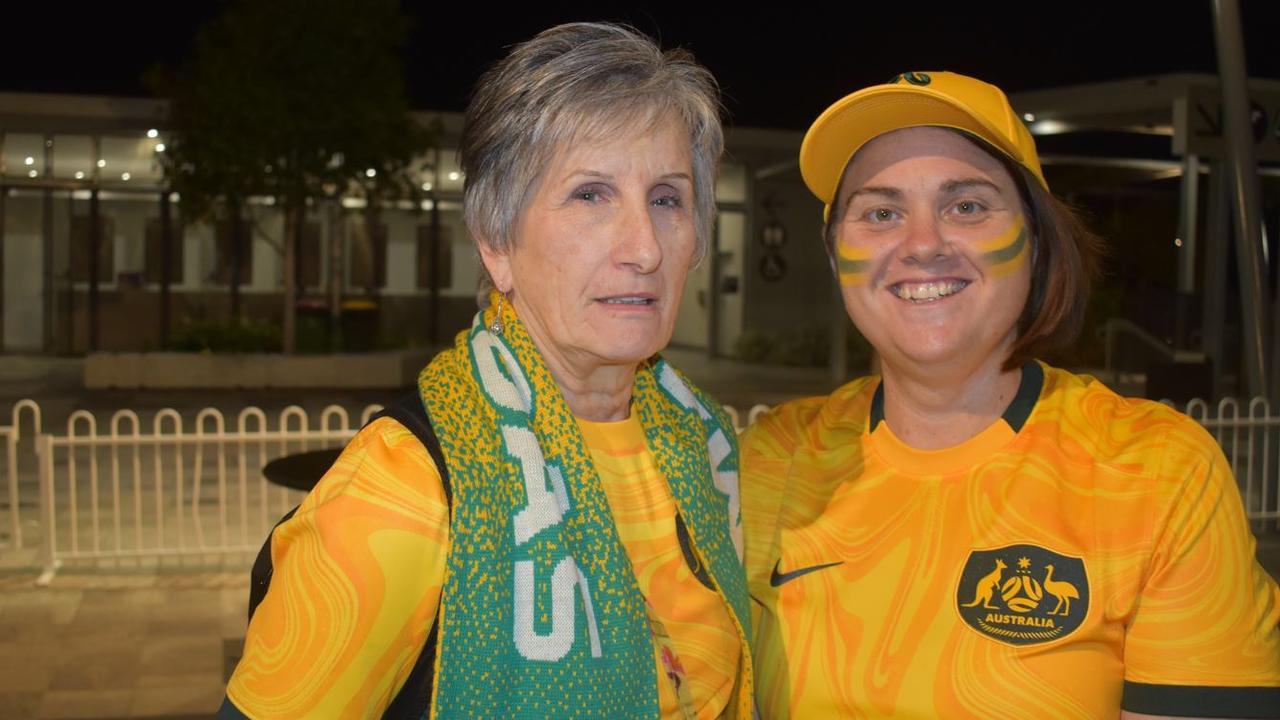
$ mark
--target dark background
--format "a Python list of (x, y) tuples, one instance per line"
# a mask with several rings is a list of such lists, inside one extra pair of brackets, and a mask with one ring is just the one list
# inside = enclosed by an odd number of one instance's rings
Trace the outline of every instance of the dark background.
[[(777, 3), (764, 9), (691, 10), (693, 3), (670, 3), (639, 9), (637, 5), (536, 3), (516, 15), (485, 3), (420, 3), (402, 3), (415, 24), (404, 54), (414, 108), (462, 111), (474, 79), (509, 46), (557, 23), (574, 20), (624, 21), (660, 39), (664, 47), (685, 46), (710, 68), (723, 85), (730, 124), (802, 130), (830, 102), (859, 87), (883, 81), (904, 70), (954, 70), (989, 80), (1010, 92), (1169, 72), (1217, 72), (1211, 0), (1164, 2), (1088, 2), (850, 2), (824, 9), (798, 3)], [(174, 65), (182, 60), (198, 27), (221, 10), (226, 2), (131, 2), (78, 5), (44, 2), (5, 7), (5, 61), (0, 64), (0, 91), (53, 92), (146, 96), (143, 72), (156, 63)], [(1250, 76), (1279, 78), (1280, 1), (1240, 0)]]

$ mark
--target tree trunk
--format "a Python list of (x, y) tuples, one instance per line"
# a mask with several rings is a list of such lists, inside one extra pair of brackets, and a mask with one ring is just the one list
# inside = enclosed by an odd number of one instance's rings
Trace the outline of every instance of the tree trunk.
[(298, 239), (301, 227), (301, 217), (302, 209), (295, 203), (291, 202), (286, 206), (283, 261), (283, 286), (282, 349), (285, 354), (293, 354), (295, 350), (297, 267), (297, 255)]

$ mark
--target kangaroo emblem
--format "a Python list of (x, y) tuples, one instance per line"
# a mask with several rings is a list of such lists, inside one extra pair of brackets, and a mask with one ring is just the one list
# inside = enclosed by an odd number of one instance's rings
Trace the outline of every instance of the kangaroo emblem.
[(961, 604), (961, 607), (973, 607), (981, 603), (983, 608), (994, 609), (1000, 609), (990, 604), (993, 594), (999, 585), (1002, 571), (1007, 567), (1003, 560), (997, 558), (995, 570), (983, 577), (977, 583), (975, 589), (975, 596), (972, 602)]
[[(1049, 614), (1054, 615), (1058, 614), (1065, 615), (1070, 615), (1070, 602), (1073, 598), (1077, 599), (1081, 596), (1075, 586), (1068, 582), (1053, 580), (1052, 576), (1054, 565), (1046, 565), (1046, 577), (1043, 585), (1046, 592), (1056, 597), (1059, 602)], [(1063, 609), (1064, 603), (1066, 607)]]

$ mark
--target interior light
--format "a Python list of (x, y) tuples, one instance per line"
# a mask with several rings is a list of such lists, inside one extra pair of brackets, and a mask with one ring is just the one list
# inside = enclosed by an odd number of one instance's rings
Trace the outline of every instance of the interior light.
[(1024, 113), (1023, 118), (1026, 122), (1030, 123), (1035, 121), (1036, 117), (1033, 113), (1027, 112), (1029, 113)]
[(38, 171), (33, 169), (34, 170), (30, 170), (28, 174), (30, 178), (35, 178), (39, 175)]
[(377, 173), (376, 169), (370, 168), (365, 171), (365, 175), (370, 178), (376, 177)]
[(79, 180), (83, 180), (86, 174), (82, 171), (77, 171), (74, 175), (75, 179)]
[(24, 161), (25, 165), (29, 166), (34, 165), (34, 158), (30, 156), (27, 156)]
[(451, 171), (448, 175), (448, 179), (452, 181), (457, 181), (460, 177), (459, 172), (455, 171)]
[(105, 159), (99, 159), (96, 164), (98, 168), (103, 168), (107, 165)]
[(166, 149), (165, 143), (157, 143), (155, 147), (155, 152), (160, 153), (164, 153)]
[(432, 187), (432, 183), (428, 182), (424, 182), (422, 185), (422, 190), (425, 191), (431, 191), (433, 186)]
[(1175, 238), (1174, 243), (1175, 247), (1182, 247), (1183, 243), (1181, 239), (1179, 238)]
[(124, 181), (129, 181), (131, 178), (131, 174), (128, 172), (123, 172), (121, 175), (121, 180)]
[(158, 137), (158, 130), (154, 128), (147, 130), (147, 137), (153, 139)]

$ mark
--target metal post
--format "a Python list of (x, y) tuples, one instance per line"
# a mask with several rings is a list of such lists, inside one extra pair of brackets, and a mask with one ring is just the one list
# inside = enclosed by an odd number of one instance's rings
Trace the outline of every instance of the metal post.
[(719, 340), (720, 322), (721, 268), (720, 229), (719, 212), (717, 211), (713, 227), (708, 259), (709, 263), (708, 273), (709, 277), (707, 292), (708, 306), (708, 318), (707, 357), (713, 359), (720, 355)]
[(4, 255), (6, 244), (5, 226), (6, 222), (6, 209), (8, 190), (8, 186), (0, 185), (0, 354), (5, 350), (4, 304), (4, 282), (5, 268)]
[(1195, 279), (1198, 232), (1199, 158), (1194, 154), (1188, 154), (1183, 161), (1180, 198), (1180, 218), (1178, 236), (1175, 241), (1177, 257), (1177, 297), (1175, 339), (1175, 347), (1182, 349), (1188, 347), (1194, 294), (1196, 285)]
[(162, 348), (167, 346), (170, 321), (170, 293), (173, 235), (172, 237), (171, 198), (167, 188), (160, 193), (160, 237), (159, 260), (160, 264), (159, 291), (159, 343)]
[(35, 582), (39, 586), (47, 586), (52, 580), (59, 564), (56, 559), (56, 530), (54, 504), (53, 471), (53, 437), (49, 435), (40, 435), (35, 438), (39, 465), (40, 515), (42, 523), (40, 561), (42, 572)]
[(1214, 160), (1210, 165), (1208, 206), (1204, 247), (1205, 253), (1203, 282), (1202, 349), (1213, 365), (1213, 393), (1215, 399), (1223, 396), (1223, 376), (1227, 369), (1225, 363), (1225, 339), (1224, 335), (1228, 255), (1228, 244), (1230, 240), (1230, 179), (1225, 171), (1223, 160)]
[(1259, 190), (1252, 136), (1246, 72), (1238, 0), (1213, 0), (1218, 59), (1223, 98), (1224, 133), (1227, 143), (1235, 206), (1237, 253), (1241, 306), (1243, 348), (1242, 357), (1248, 396), (1267, 395), (1265, 333), (1262, 314), (1268, 295), (1263, 274), (1259, 206)]
[(87, 263), (88, 271), (88, 351), (93, 352), (98, 350), (99, 267), (99, 249), (102, 245), (101, 236), (101, 222), (99, 196), (99, 189), (95, 186), (90, 192), (88, 251)]
[[(438, 190), (440, 183), (440, 149), (438, 145), (434, 148), (430, 197), (431, 204), (430, 229), (431, 234), (429, 246), (430, 257), (429, 272), (429, 287), (428, 334), (432, 347), (439, 343), (440, 308), (440, 277), (439, 268), (440, 254), (439, 250), (441, 229), (440, 224), (440, 195)], [(488, 303), (487, 298), (479, 298), (482, 307)]]
[(339, 352), (341, 348), (340, 338), (341, 308), (344, 272), (343, 253), (343, 244), (345, 220), (339, 199), (335, 198), (326, 203), (328, 218), (327, 226), (328, 234), (328, 304), (329, 308), (328, 329), (329, 352)]
[[(53, 205), (52, 190), (46, 187), (42, 194), (42, 226), (43, 262), (43, 284), (44, 336), (42, 345), (46, 353), (56, 352), (55, 341), (56, 336), (55, 325), (54, 250)], [(52, 167), (51, 149), (46, 145), (45, 156), (45, 178), (50, 175)]]

